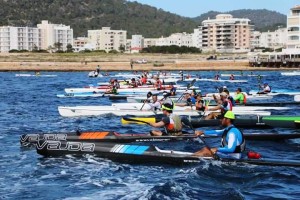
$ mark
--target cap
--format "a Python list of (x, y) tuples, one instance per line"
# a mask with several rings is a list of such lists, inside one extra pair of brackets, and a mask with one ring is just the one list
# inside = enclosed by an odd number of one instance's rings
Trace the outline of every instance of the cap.
[(162, 105), (162, 110), (166, 110), (171, 111), (173, 110), (173, 106), (171, 104), (167, 103), (166, 103)]
[(223, 92), (219, 95), (222, 96), (227, 97), (227, 93)]
[(231, 111), (227, 111), (224, 116), (224, 118), (231, 119), (235, 119), (235, 116), (233, 112)]
[(268, 85), (267, 81), (266, 83), (265, 81), (264, 85)]
[(227, 88), (227, 86), (223, 86), (223, 89)]

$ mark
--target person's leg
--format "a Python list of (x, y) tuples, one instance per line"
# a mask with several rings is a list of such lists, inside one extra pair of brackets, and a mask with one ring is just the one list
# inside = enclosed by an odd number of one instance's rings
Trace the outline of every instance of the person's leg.
[(161, 131), (157, 130), (154, 130), (150, 131), (150, 134), (153, 136), (162, 136), (163, 133)]
[[(207, 148), (209, 147), (205, 147), (203, 148), (199, 151), (198, 151), (193, 154), (194, 156), (205, 157), (212, 157), (213, 156), (210, 149)], [(211, 148), (214, 149), (216, 148)]]

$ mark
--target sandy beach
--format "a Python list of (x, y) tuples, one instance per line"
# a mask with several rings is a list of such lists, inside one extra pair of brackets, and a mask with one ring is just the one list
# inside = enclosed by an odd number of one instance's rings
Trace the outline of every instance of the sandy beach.
[[(82, 54), (78, 53), (66, 54), (50, 54), (28, 53), (21, 53), (17, 54), (0, 54), (0, 71), (90, 71), (95, 70), (98, 65), (105, 71), (124, 71), (131, 70), (131, 62), (144, 59), (148, 61), (147, 64), (141, 64), (133, 63), (133, 70), (189, 70), (193, 71), (212, 70), (220, 71), (225, 70), (243, 70), (247, 71), (254, 70), (294, 70), (298, 68), (279, 68), (251, 67), (247, 59), (239, 60), (237, 55), (221, 55), (222, 60), (205, 60), (209, 55), (197, 54), (183, 54), (185, 55), (173, 54)], [(155, 66), (155, 65), (163, 64), (163, 66)]]

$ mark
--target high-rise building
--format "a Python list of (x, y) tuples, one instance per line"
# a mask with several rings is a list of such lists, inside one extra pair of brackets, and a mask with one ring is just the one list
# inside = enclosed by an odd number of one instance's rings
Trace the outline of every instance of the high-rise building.
[(3, 26), (1, 27), (0, 28), (0, 52), (8, 52), (13, 49), (18, 50), (27, 50), (31, 51), (36, 49), (37, 50), (41, 49), (41, 34), (39, 29), (38, 28), (26, 27), (17, 27), (7, 26)]
[(111, 30), (110, 27), (102, 27), (102, 29), (98, 30), (88, 30), (88, 42), (94, 46), (95, 46), (95, 50), (104, 50), (108, 52), (112, 50), (120, 51), (122, 47), (123, 48), (126, 48), (127, 36), (127, 31), (121, 30)]
[(130, 52), (134, 53), (137, 52), (137, 53), (144, 48), (144, 39), (142, 35), (132, 35), (131, 43), (130, 48)]
[[(216, 16), (216, 19), (210, 19), (202, 21), (202, 26), (198, 27), (197, 32), (198, 36), (195, 38), (200, 38), (201, 32), (202, 34), (202, 49), (207, 50), (217, 50), (222, 51), (222, 50), (226, 51), (230, 50), (234, 51), (235, 50), (246, 50), (246, 51), (250, 50), (251, 36), (253, 29), (253, 25), (251, 25), (249, 19), (239, 18), (233, 18), (233, 16), (229, 14), (220, 14)], [(201, 44), (198, 40), (198, 45)]]
[(300, 48), (300, 5), (298, 5), (290, 9), (290, 14), (287, 18), (288, 40), (287, 38), (287, 48), (290, 49)]
[(73, 29), (69, 27), (71, 26), (66, 26), (62, 24), (52, 24), (47, 21), (48, 20), (43, 20), (42, 23), (37, 25), (37, 26), (41, 31), (41, 37), (42, 39), (41, 44), (41, 48), (44, 49), (49, 49), (51, 46), (52, 48), (59, 47), (55, 50), (63, 50), (63, 51), (67, 50), (67, 45), (69, 44), (73, 45)]

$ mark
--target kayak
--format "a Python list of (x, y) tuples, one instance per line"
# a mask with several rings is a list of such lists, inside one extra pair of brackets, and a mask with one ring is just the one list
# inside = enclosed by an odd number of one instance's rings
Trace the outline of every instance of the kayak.
[(28, 74), (15, 74), (16, 77), (57, 77), (57, 75), (42, 75)]
[[(234, 126), (241, 128), (264, 128), (262, 129), (271, 128), (287, 128), (300, 129), (300, 116), (282, 116), (284, 115), (276, 116), (267, 116), (247, 115), (236, 115), (236, 118), (234, 122)], [(182, 121), (187, 125), (190, 123), (185, 121), (186, 120), (190, 121), (192, 126), (195, 128), (215, 126), (220, 126), (220, 119), (213, 119), (207, 120), (203, 117), (195, 116), (197, 117), (183, 118), (182, 117)], [(124, 124), (132, 124), (130, 123), (139, 124), (143, 124), (153, 122), (157, 122), (161, 120), (162, 116), (149, 117), (139, 118), (141, 117), (129, 116), (123, 117), (121, 121), (123, 125)]]
[(187, 78), (182, 81), (184, 81), (189, 82), (195, 79), (197, 81), (203, 81), (218, 82), (224, 82), (239, 83), (245, 83), (249, 81), (245, 80), (228, 80), (218, 79), (220, 80), (213, 79), (199, 78), (201, 79), (197, 78), (196, 79), (194, 78)]
[(300, 76), (300, 71), (295, 71), (291, 72), (281, 72), (281, 75), (286, 76)]
[(76, 97), (80, 97), (84, 98), (87, 97), (101, 97), (105, 96), (105, 93), (99, 93), (88, 92), (84, 93), (71, 93), (59, 94), (55, 95), (60, 98), (65, 98)]
[[(244, 75), (238, 74), (233, 74), (234, 78), (235, 77), (237, 76), (238, 77), (245, 76), (254, 77), (258, 77), (260, 76), (263, 77), (267, 75), (262, 75), (250, 74), (246, 75), (248, 74)], [(221, 76), (226, 77), (230, 77), (232, 74), (221, 74)]]
[[(268, 96), (283, 95), (300, 95), (300, 91), (296, 91), (285, 89), (273, 89), (271, 93), (263, 94), (261, 95)], [(258, 91), (256, 90), (252, 90), (248, 93), (254, 95), (258, 95), (257, 94)]]
[[(153, 116), (157, 114), (162, 114), (162, 111), (158, 111), (156, 112), (144, 110), (140, 110), (141, 107), (131, 108), (121, 108), (113, 106), (83, 106), (69, 107), (59, 106), (58, 109), (60, 115), (64, 117), (70, 117), (91, 116), (97, 116), (111, 114), (118, 116), (130, 115), (137, 116)], [(174, 114), (182, 116), (197, 116), (201, 114), (196, 111), (190, 110), (184, 111), (186, 110), (176, 110), (175, 109)], [(271, 114), (269, 113), (265, 113), (261, 112), (264, 114)]]
[[(112, 104), (112, 106), (79, 106), (71, 107), (59, 106), (58, 109), (60, 115), (64, 117), (68, 117), (91, 116), (97, 116), (111, 114), (118, 116), (132, 115), (133, 116), (151, 116), (159, 114), (162, 114), (162, 111), (154, 111), (156, 112), (150, 110), (150, 106), (147, 104), (144, 105), (143, 110), (141, 110), (143, 104), (129, 103), (133, 105), (128, 105), (128, 103), (124, 104)], [(199, 116), (204, 114), (207, 115), (212, 111), (206, 111), (205, 113), (189, 109), (192, 107), (181, 107), (177, 106), (173, 112), (177, 115), (184, 116)], [(271, 113), (266, 111), (252, 110), (245, 110), (244, 108), (240, 109), (238, 108), (234, 108), (233, 113), (241, 115), (261, 115), (265, 116), (267, 115), (271, 115)], [(287, 107), (282, 107), (285, 108)]]
[[(135, 133), (133, 134), (121, 134), (116, 132), (110, 131), (90, 131), (92, 132), (64, 133), (59, 133), (37, 134), (25, 134), (20, 137), (20, 142), (21, 146), (27, 146), (34, 145), (40, 140), (68, 141), (85, 142), (107, 142), (120, 143), (143, 142), (161, 142), (172, 141), (193, 140), (199, 138), (193, 134), (184, 134), (180, 136), (152, 136), (146, 133), (140, 134)], [(284, 134), (260, 133), (258, 134), (244, 134), (245, 139), (250, 140), (260, 140), (275, 141), (300, 138), (300, 133), (296, 134)], [(218, 137), (210, 135), (208, 136), (202, 136), (205, 138)]]
[[(299, 129), (300, 127), (300, 123), (297, 121), (300, 121), (300, 116), (268, 116), (240, 115), (236, 115), (236, 118), (234, 122), (235, 126), (242, 128), (288, 128)], [(193, 127), (197, 128), (202, 127), (215, 126), (219, 126), (220, 124), (220, 120), (218, 119), (206, 120), (202, 118), (196, 117), (192, 117), (191, 120)]]
[[(67, 93), (78, 93), (93, 92), (97, 93), (106, 92), (109, 90), (106, 88), (91, 87), (89, 88), (66, 88), (65, 91)], [(130, 88), (118, 89), (118, 92), (121, 93), (142, 93), (144, 94), (149, 92), (150, 91), (157, 91), (156, 89), (152, 87), (153, 88)]]
[[(263, 95), (254, 94), (250, 95), (244, 92), (243, 92), (246, 96), (247, 100), (263, 100), (272, 99), (273, 97), (274, 96), (265, 95), (261, 94)], [(208, 97), (213, 97), (213, 95), (219, 96), (221, 94), (219, 93), (208, 93), (204, 96)], [(235, 97), (236, 93), (234, 93), (232, 94), (233, 98)], [(212, 99), (214, 98), (210, 98)]]
[[(169, 150), (162, 150), (157, 147), (153, 145), (140, 145), (120, 144), (112, 143), (80, 142), (60, 141), (42, 140), (37, 141), (36, 149), (37, 153), (43, 156), (47, 157), (51, 157), (69, 155), (81, 155), (90, 154), (101, 157), (106, 158), (120, 162), (139, 163), (148, 163), (171, 164), (175, 165), (190, 164), (198, 164), (205, 161), (211, 161), (215, 159), (211, 157), (200, 157), (193, 154), (194, 153)], [(244, 158), (239, 160), (227, 159), (217, 159), (218, 160), (225, 163), (248, 164), (260, 165), (275, 166), (281, 166), (300, 167), (300, 162), (296, 160), (270, 159), (265, 158), (255, 159)]]

